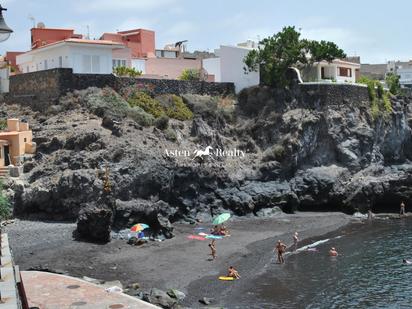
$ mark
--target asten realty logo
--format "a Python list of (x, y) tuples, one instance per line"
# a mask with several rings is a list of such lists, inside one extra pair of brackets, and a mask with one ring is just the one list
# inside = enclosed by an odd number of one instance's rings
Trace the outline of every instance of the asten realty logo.
[(200, 149), (195, 149), (194, 151), (186, 150), (181, 150), (177, 149), (171, 150), (166, 149), (165, 152), (166, 156), (178, 158), (179, 157), (192, 158), (192, 160), (198, 160), (203, 161), (207, 158), (229, 157), (230, 158), (244, 158), (246, 154), (245, 151), (235, 148), (227, 150), (219, 148), (214, 149), (210, 146), (207, 146), (204, 150)]

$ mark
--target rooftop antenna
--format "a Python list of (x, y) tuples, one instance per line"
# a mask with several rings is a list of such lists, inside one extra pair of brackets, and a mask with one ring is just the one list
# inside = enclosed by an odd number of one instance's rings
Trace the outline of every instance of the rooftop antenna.
[(32, 21), (33, 25), (33, 28), (36, 28), (36, 23), (35, 19), (32, 15), (28, 15), (28, 19)]

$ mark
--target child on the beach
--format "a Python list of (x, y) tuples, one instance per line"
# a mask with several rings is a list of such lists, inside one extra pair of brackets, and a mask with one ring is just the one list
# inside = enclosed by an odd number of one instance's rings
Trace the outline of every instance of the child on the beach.
[(214, 261), (215, 258), (216, 259), (217, 256), (216, 255), (217, 252), (215, 244), (215, 240), (211, 240), (213, 241), (208, 245), (210, 247), (211, 251), (211, 255)]
[(230, 266), (228, 270), (228, 275), (226, 276), (231, 277), (232, 277), (236, 279), (240, 279), (241, 278), (237, 270), (232, 266)]

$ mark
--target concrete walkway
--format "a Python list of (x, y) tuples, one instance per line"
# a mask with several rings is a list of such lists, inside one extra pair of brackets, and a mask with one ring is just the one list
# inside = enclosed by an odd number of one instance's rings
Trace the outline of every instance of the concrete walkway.
[(142, 301), (138, 299), (122, 293), (109, 293), (105, 291), (105, 287), (93, 284), (77, 278), (52, 273), (33, 271), (22, 271), (21, 275), (30, 307), (37, 307), (41, 309), (136, 309), (154, 309), (158, 307)]

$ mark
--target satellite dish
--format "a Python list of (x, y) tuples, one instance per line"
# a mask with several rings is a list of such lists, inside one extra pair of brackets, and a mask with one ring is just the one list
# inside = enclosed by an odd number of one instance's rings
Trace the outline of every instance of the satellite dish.
[(37, 24), (37, 28), (45, 29), (43, 28), (45, 28), (45, 24), (42, 22), (38, 22)]

